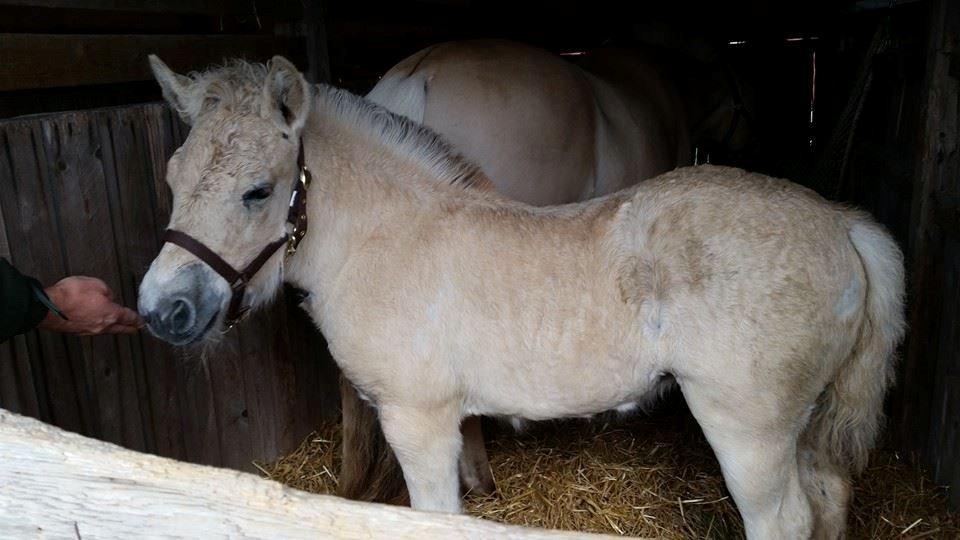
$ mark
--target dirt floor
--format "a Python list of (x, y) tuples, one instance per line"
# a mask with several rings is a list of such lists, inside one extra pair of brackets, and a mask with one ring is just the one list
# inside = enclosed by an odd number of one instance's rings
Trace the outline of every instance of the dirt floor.
[[(569, 421), (535, 424), (521, 433), (493, 424), (487, 426), (488, 448), (498, 492), (486, 497), (466, 496), (465, 507), (468, 514), (511, 524), (656, 538), (743, 538), (742, 524), (722, 480), (718, 465), (695, 422), (684, 411), (603, 421)], [(849, 522), (851, 538), (960, 539), (960, 515), (947, 512), (944, 493), (893, 451), (877, 451), (865, 473), (855, 481), (855, 494)], [(332, 424), (319, 429), (296, 450), (275, 463), (258, 465), (266, 476), (299, 489), (319, 493), (333, 493), (336, 488), (339, 424)]]

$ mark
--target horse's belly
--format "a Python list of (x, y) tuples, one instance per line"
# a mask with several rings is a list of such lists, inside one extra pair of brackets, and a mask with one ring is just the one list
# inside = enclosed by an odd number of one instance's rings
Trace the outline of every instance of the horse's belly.
[(470, 315), (460, 334), (471, 341), (469, 348), (462, 351), (467, 357), (457, 366), (463, 373), (464, 395), (473, 396), (475, 412), (492, 415), (515, 415), (532, 419), (541, 419), (594, 414), (640, 400), (659, 377), (660, 352), (637, 328), (634, 314), (615, 298), (606, 282), (597, 281), (595, 287), (572, 286), (560, 280), (543, 279), (541, 289), (522, 290), (493, 304), (497, 311), (473, 313), (469, 305), (458, 313)]
[(475, 397), (467, 405), (467, 413), (474, 414), (516, 416), (533, 420), (588, 415), (619, 408), (628, 408), (634, 403), (645, 400), (645, 396), (656, 387), (663, 375), (651, 358), (644, 358), (618, 351), (613, 354), (586, 355), (575, 357), (556, 356), (550, 351), (531, 351), (518, 353), (500, 352), (479, 362), (480, 369), (467, 379), (475, 382), (475, 387), (468, 389), (467, 394)]

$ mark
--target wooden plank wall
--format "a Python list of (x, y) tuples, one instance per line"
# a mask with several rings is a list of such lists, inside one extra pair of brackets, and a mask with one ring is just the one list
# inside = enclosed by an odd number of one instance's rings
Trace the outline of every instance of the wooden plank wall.
[[(294, 305), (282, 298), (275, 307), (252, 317), (210, 350), (175, 350), (149, 336), (78, 338), (33, 331), (0, 346), (0, 406), (70, 430), (135, 449), (189, 461), (249, 470), (253, 459), (269, 459), (293, 447), (326, 416), (337, 411), (336, 372), (321, 337)], [(137, 285), (160, 247), (159, 236), (169, 217), (170, 196), (164, 180), (166, 160), (185, 138), (187, 129), (163, 104), (151, 104), (0, 120), (0, 256), (9, 257), (21, 271), (49, 284), (67, 275), (82, 274), (103, 278), (125, 305), (136, 306)]]
[[(0, 64), (4, 69), (0, 77), (0, 118), (20, 115), (101, 107), (154, 101), (160, 98), (159, 89), (153, 81), (146, 59), (148, 53), (158, 54), (176, 72), (190, 72), (237, 57), (263, 62), (276, 54), (282, 54), (303, 67), (325, 67), (325, 53), (318, 38), (310, 42), (311, 50), (306, 50), (307, 35), (324, 37), (319, 18), (305, 18), (305, 6), (298, 0), (277, 0), (273, 2), (240, 2), (220, 0), (0, 0)], [(316, 55), (323, 52), (323, 61)]]
[(921, 130), (913, 189), (909, 249), (906, 255), (912, 279), (909, 331), (894, 410), (893, 429), (901, 447), (918, 454), (929, 468), (936, 483), (950, 486), (951, 505), (960, 509), (960, 148), (960, 4), (947, 0), (934, 0), (929, 3), (927, 64), (924, 98), (925, 123)]

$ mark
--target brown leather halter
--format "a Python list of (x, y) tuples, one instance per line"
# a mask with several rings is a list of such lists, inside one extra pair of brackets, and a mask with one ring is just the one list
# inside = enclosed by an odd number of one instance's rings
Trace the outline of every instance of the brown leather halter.
[(287, 255), (294, 253), (305, 235), (307, 228), (306, 201), (306, 192), (311, 179), (311, 174), (305, 165), (303, 144), (300, 140), (297, 162), (298, 168), (298, 176), (290, 199), (287, 223), (292, 225), (292, 230), (263, 248), (255, 258), (243, 269), (237, 270), (218, 255), (201, 242), (188, 234), (171, 229), (166, 230), (163, 239), (164, 243), (171, 243), (184, 249), (200, 259), (227, 281), (230, 286), (232, 294), (225, 320), (228, 330), (241, 320), (249, 310), (251, 306), (243, 306), (243, 300), (247, 284), (276, 251), (287, 245)]

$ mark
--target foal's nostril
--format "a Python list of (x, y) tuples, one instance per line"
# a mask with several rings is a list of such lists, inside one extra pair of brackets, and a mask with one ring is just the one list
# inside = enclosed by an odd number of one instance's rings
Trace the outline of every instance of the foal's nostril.
[(194, 327), (196, 319), (196, 313), (193, 305), (189, 302), (183, 299), (178, 299), (173, 303), (168, 320), (168, 327), (171, 332), (177, 334), (181, 334), (186, 333)]

